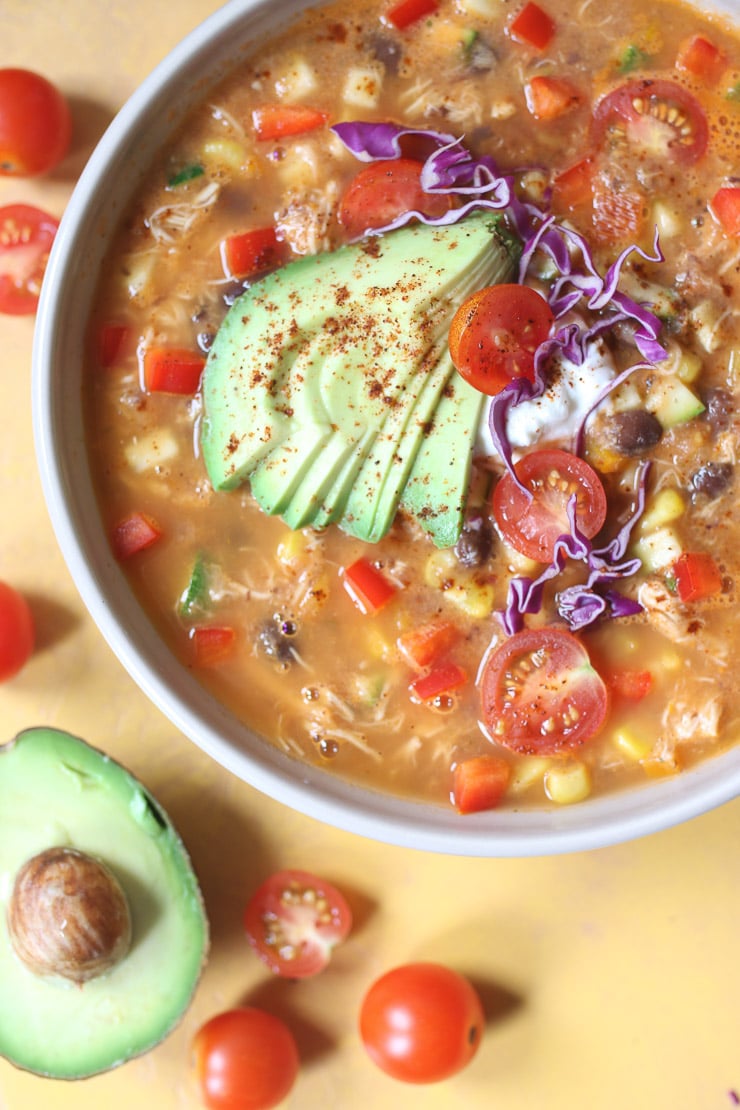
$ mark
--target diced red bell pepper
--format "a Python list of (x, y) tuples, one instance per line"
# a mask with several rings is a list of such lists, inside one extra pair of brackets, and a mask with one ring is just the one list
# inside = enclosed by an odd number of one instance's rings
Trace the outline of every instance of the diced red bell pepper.
[(552, 18), (536, 4), (529, 0), (515, 17), (509, 26), (509, 34), (515, 41), (532, 46), (539, 50), (544, 50), (548, 46), (555, 34), (555, 24)]
[(132, 513), (118, 523), (113, 531), (112, 544), (114, 555), (120, 560), (124, 560), (154, 544), (161, 536), (161, 530), (154, 520), (146, 514), (137, 511)]
[(376, 612), (391, 600), (397, 592), (397, 587), (386, 578), (368, 559), (361, 557), (351, 565), (342, 569), (341, 574), (345, 589), (361, 613), (368, 614)]
[(443, 620), (434, 620), (403, 633), (397, 640), (397, 645), (401, 654), (412, 667), (422, 670), (439, 661), (460, 637), (460, 629), (450, 622)]
[(558, 174), (554, 179), (552, 185), (552, 203), (554, 208), (561, 212), (569, 211), (591, 204), (593, 197), (593, 179), (594, 167), (592, 159), (586, 158)]
[(713, 557), (706, 552), (684, 552), (679, 557), (673, 567), (678, 597), (685, 602), (703, 600), (720, 592), (722, 588), (722, 575)]
[(118, 357), (125, 342), (128, 338), (130, 330), (126, 325), (112, 322), (106, 322), (101, 327), (98, 336), (98, 363), (103, 368), (108, 368), (113, 365)]
[(485, 754), (462, 761), (455, 766), (453, 773), (453, 801), (459, 813), (466, 814), (492, 809), (498, 806), (505, 794), (509, 784), (511, 773), (510, 765), (504, 760), (494, 755)]
[(196, 352), (183, 348), (152, 347), (145, 350), (143, 357), (144, 387), (150, 392), (162, 392), (193, 395), (197, 390), (205, 363), (203, 356)]
[(740, 187), (732, 186), (727, 186), (719, 189), (712, 199), (710, 207), (714, 215), (724, 230), (729, 236), (736, 237), (740, 235)]
[(233, 277), (246, 278), (277, 267), (282, 263), (285, 253), (284, 244), (278, 239), (275, 227), (252, 229), (226, 237), (221, 244), (222, 263), (226, 274)]
[(653, 675), (649, 670), (620, 670), (608, 675), (606, 679), (607, 686), (614, 697), (635, 702), (641, 700), (653, 689), (654, 680)]
[(421, 19), (435, 12), (438, 7), (438, 0), (399, 0), (399, 2), (392, 6), (385, 15), (385, 20), (397, 29), (402, 30)]
[(447, 662), (436, 667), (412, 682), (409, 687), (412, 697), (419, 701), (426, 702), (445, 694), (450, 693), (466, 684), (468, 679), (467, 672), (455, 662)]
[(232, 655), (236, 642), (236, 633), (233, 627), (225, 626), (200, 625), (191, 629), (189, 634), (193, 648), (194, 662), (201, 667), (217, 666)]
[(547, 121), (559, 118), (579, 105), (583, 99), (577, 87), (569, 79), (556, 76), (539, 75), (531, 77), (525, 88), (526, 101), (530, 114), (538, 120)]
[(328, 114), (308, 106), (298, 105), (268, 104), (255, 109), (252, 114), (252, 118), (256, 136), (259, 140), (270, 141), (305, 133), (324, 126), (328, 119)]
[(727, 59), (720, 49), (704, 36), (696, 34), (683, 43), (679, 51), (676, 64), (678, 68), (688, 72), (710, 85), (716, 84), (727, 67)]

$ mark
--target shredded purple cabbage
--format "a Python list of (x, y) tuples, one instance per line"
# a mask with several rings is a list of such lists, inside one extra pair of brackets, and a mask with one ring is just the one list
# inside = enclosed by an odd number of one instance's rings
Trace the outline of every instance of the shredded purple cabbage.
[[(618, 324), (628, 325), (642, 360), (624, 370), (601, 392), (584, 419), (576, 437), (575, 452), (580, 452), (586, 420), (606, 396), (636, 370), (664, 360), (667, 352), (660, 342), (661, 322), (653, 312), (617, 289), (623, 266), (633, 253), (650, 262), (664, 261), (656, 233), (652, 255), (636, 245), (626, 248), (603, 275), (597, 269), (589, 243), (581, 234), (536, 205), (522, 201), (516, 194), (513, 175), (502, 175), (491, 156), (474, 157), (456, 136), (432, 130), (408, 128), (389, 123), (356, 121), (334, 125), (332, 130), (360, 161), (400, 158), (403, 137), (424, 139), (432, 149), (422, 167), (420, 182), (425, 192), (454, 194), (465, 202), (439, 217), (428, 217), (417, 211), (407, 212), (382, 227), (368, 230), (367, 234), (381, 234), (416, 219), (431, 225), (446, 225), (463, 219), (472, 209), (489, 208), (503, 212), (522, 243), (518, 280), (523, 284), (538, 253), (549, 258), (557, 273), (548, 290), (548, 301), (556, 320), (556, 328), (536, 351), (533, 381), (517, 378), (490, 400), (489, 423), (493, 443), (505, 466), (521, 490), (530, 498), (532, 492), (520, 483), (515, 472), (512, 447), (507, 436), (507, 418), (512, 407), (542, 395), (546, 388), (546, 368), (555, 353), (580, 366), (591, 344)], [(506, 608), (500, 616), (509, 635), (523, 627), (525, 616), (539, 612), (546, 584), (562, 572), (568, 559), (584, 563), (588, 571), (586, 581), (558, 592), (555, 601), (559, 614), (573, 630), (583, 628), (604, 615), (625, 616), (641, 611), (639, 603), (615, 590), (612, 583), (636, 574), (641, 564), (639, 558), (624, 559), (632, 530), (644, 509), (648, 463), (637, 472), (635, 504), (628, 520), (606, 546), (596, 550), (576, 526), (575, 501), (568, 507), (569, 533), (557, 538), (553, 560), (536, 579), (516, 577), (511, 580)], [(590, 327), (567, 320), (580, 305), (600, 316)]]

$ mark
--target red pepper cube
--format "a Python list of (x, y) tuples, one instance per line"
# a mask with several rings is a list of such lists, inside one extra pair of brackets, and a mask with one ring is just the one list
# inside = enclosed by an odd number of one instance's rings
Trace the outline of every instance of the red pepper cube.
[(364, 614), (370, 614), (379, 610), (394, 597), (398, 589), (367, 559), (362, 557), (340, 572), (345, 589), (357, 607)]
[(555, 34), (555, 24), (552, 18), (542, 9), (530, 0), (514, 18), (509, 26), (509, 34), (516, 41), (533, 47), (538, 50), (543, 50), (547, 48)]
[(722, 588), (722, 576), (719, 568), (711, 555), (703, 552), (684, 552), (679, 557), (673, 567), (678, 595), (683, 602), (690, 602), (705, 599), (720, 592)]
[(402, 30), (423, 18), (434, 13), (438, 7), (437, 0), (401, 0), (391, 7), (383, 18), (398, 30)]
[(713, 198), (710, 205), (711, 211), (726, 233), (732, 237), (740, 237), (740, 187), (732, 186), (727, 186), (719, 189)]
[(485, 754), (462, 761), (455, 766), (453, 773), (452, 799), (459, 813), (466, 814), (493, 809), (499, 805), (507, 790), (511, 775), (510, 765), (503, 759), (493, 755)]
[(189, 349), (180, 348), (152, 347), (145, 350), (143, 356), (143, 372), (144, 384), (147, 391), (191, 395), (197, 391), (205, 363), (203, 356)]
[(161, 531), (155, 521), (149, 515), (139, 512), (133, 512), (117, 524), (112, 534), (112, 544), (114, 555), (120, 560), (124, 560), (154, 544), (161, 536)]

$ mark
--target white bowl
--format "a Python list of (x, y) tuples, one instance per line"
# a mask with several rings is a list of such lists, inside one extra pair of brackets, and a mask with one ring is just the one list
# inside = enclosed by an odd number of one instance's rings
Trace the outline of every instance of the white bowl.
[[(740, 794), (740, 746), (678, 776), (569, 807), (520, 812), (505, 810), (460, 817), (451, 809), (415, 803), (356, 787), (322, 770), (290, 759), (249, 731), (200, 686), (166, 648), (136, 601), (110, 549), (98, 512), (84, 445), (81, 372), (87, 319), (101, 261), (118, 221), (154, 154), (195, 104), (259, 39), (282, 26), (289, 15), (309, 5), (307, 0), (231, 0), (183, 41), (152, 73), (118, 114), (88, 162), (65, 212), (49, 263), (38, 314), (33, 365), (34, 435), (45, 495), (57, 538), (83, 601), (117, 657), (144, 692), (183, 733), (218, 762), (257, 789), (295, 809), (329, 824), (381, 841), (443, 853), (483, 857), (534, 856), (589, 849), (638, 837), (692, 818)], [(710, 9), (737, 17), (736, 0), (715, 0)]]

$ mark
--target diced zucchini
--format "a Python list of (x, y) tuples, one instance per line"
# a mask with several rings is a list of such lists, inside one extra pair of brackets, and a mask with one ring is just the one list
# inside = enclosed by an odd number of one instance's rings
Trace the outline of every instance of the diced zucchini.
[(358, 66), (349, 68), (345, 79), (342, 96), (345, 103), (354, 107), (366, 109), (372, 109), (376, 107), (379, 101), (382, 88), (382, 71), (376, 66)]
[(207, 563), (203, 555), (199, 553), (194, 563), (188, 583), (180, 598), (178, 609), (180, 616), (187, 619), (202, 615), (209, 610), (209, 576)]
[(656, 379), (653, 383), (645, 400), (646, 407), (655, 415), (665, 430), (693, 419), (704, 411), (705, 406), (695, 392), (674, 375)]
[(710, 353), (716, 351), (723, 341), (720, 324), (721, 324), (722, 311), (713, 301), (706, 300), (692, 309), (689, 315), (689, 321), (693, 329), (697, 340), (706, 352)]
[(642, 562), (644, 568), (650, 572), (657, 572), (673, 565), (681, 554), (683, 549), (677, 533), (670, 525), (666, 525), (640, 538), (635, 545), (635, 552)]
[(679, 359), (674, 371), (675, 375), (685, 384), (690, 384), (696, 381), (701, 373), (703, 365), (702, 359), (698, 355), (691, 351), (682, 348)]

